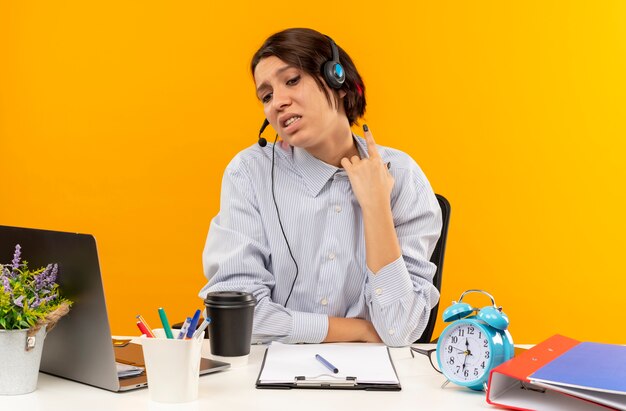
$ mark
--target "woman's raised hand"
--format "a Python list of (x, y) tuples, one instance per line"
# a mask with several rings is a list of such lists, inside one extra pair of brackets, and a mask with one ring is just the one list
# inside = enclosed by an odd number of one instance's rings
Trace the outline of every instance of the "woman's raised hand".
[(368, 150), (369, 158), (360, 159), (358, 155), (351, 158), (344, 157), (341, 161), (341, 164), (346, 171), (348, 176), (354, 193), (362, 209), (365, 209), (370, 207), (389, 206), (391, 192), (394, 184), (394, 180), (388, 169), (388, 165), (382, 161), (372, 134), (365, 124), (363, 128)]

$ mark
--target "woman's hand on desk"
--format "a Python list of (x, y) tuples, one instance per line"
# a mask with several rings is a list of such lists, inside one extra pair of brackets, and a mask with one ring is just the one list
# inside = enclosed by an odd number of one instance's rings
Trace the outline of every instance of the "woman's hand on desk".
[(378, 343), (382, 342), (372, 323), (366, 320), (355, 318), (351, 318), (329, 317), (329, 327), (327, 336), (324, 342), (369, 342)]
[(381, 339), (372, 323), (368, 321), (362, 320), (366, 323), (364, 333), (362, 337), (361, 341), (365, 342), (378, 343), (382, 343), (382, 339)]

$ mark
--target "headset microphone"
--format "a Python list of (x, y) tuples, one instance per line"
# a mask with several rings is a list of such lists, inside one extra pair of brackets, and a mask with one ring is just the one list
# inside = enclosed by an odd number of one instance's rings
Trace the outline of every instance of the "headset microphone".
[(264, 147), (267, 145), (267, 140), (261, 136), (264, 131), (269, 124), (269, 120), (265, 119), (261, 128), (260, 129), (258, 138), (258, 142), (259, 146)]

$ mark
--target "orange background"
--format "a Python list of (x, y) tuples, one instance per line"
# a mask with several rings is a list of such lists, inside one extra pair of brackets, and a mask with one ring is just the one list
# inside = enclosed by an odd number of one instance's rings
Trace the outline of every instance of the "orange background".
[[(626, 116), (626, 3), (619, 1), (587, 2), (390, 2), (383, 8), (375, 3), (344, 1), (339, 12), (335, 2), (295, 3), (188, 1), (26, 2), (9, 0), (0, 2), (0, 224), (92, 233), (98, 241), (112, 331), (117, 334), (137, 334), (133, 319), (138, 312), (156, 327), (158, 306), (164, 306), (173, 322), (202, 306), (196, 294), (203, 284), (201, 254), (210, 220), (218, 211), (222, 171), (234, 154), (255, 142), (263, 116), (248, 68), (251, 56), (269, 34), (288, 27), (306, 26), (328, 34), (352, 55), (368, 87), (367, 121), (378, 143), (402, 149), (418, 160), (436, 191), (448, 197), (453, 207), (441, 302), (444, 308), (467, 288), (483, 288), (493, 294), (509, 316), (515, 343), (536, 343), (556, 332), (580, 339), (626, 344), (626, 333), (619, 309), (624, 298), (623, 264), (626, 199), (624, 195)], [(12, 250), (4, 250), (0, 260), (9, 262)], [(486, 306), (486, 299), (470, 299), (473, 303)]]

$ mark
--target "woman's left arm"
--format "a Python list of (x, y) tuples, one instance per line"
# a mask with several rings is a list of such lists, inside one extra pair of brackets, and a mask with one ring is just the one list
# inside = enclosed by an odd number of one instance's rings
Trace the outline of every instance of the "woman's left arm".
[(368, 269), (367, 293), (371, 319), (381, 339), (389, 346), (402, 346), (410, 344), (419, 338), (426, 326), (431, 308), (438, 302), (439, 294), (431, 282), (437, 268), (428, 261), (438, 239), (441, 227), (441, 212), (437, 201), (429, 185), (419, 185), (410, 178), (401, 182), (398, 204), (399, 211), (395, 222), (391, 204), (391, 192), (395, 182), (379, 154), (371, 133), (366, 129), (365, 134), (368, 147), (369, 159), (354, 158), (342, 160), (342, 166), (346, 169), (354, 193), (361, 207), (363, 218), (366, 252), (366, 262)]

